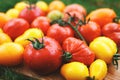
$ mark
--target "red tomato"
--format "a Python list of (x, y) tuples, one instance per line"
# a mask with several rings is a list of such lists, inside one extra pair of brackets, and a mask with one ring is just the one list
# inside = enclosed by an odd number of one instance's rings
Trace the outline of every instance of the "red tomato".
[(102, 31), (102, 33), (103, 35), (108, 37), (115, 41), (119, 48), (120, 46), (120, 24), (112, 22), (113, 23), (109, 23), (103, 26)]
[(67, 60), (69, 62), (74, 61), (78, 61), (83, 63), (89, 66), (94, 60), (95, 59), (95, 55), (94, 52), (92, 52), (89, 48), (85, 43), (86, 42), (84, 42), (79, 39), (77, 39), (73, 37), (68, 37), (70, 38), (66, 38), (63, 43), (62, 46), (64, 52), (63, 59)]
[(16, 37), (17, 37), (24, 33), (24, 31), (26, 31), (29, 27), (29, 23), (25, 20), (21, 18), (15, 18), (17, 19), (13, 19), (7, 22), (3, 27), (3, 31), (11, 37), (13, 41)]
[(38, 28), (42, 30), (45, 35), (46, 35), (47, 31), (50, 26), (50, 20), (46, 17), (41, 16), (37, 18), (32, 22), (31, 27), (36, 28)]
[(60, 67), (62, 61), (61, 57), (62, 53), (62, 49), (59, 43), (54, 39), (48, 37), (44, 37), (42, 40), (41, 38), (39, 39), (40, 43), (36, 40), (31, 43), (25, 47), (24, 54), (24, 60), (27, 66), (29, 67), (40, 74), (48, 74), (54, 71)]
[(87, 22), (89, 23), (84, 24), (78, 28), (79, 32), (82, 34), (85, 39), (87, 43), (89, 43), (95, 38), (100, 36), (101, 34), (101, 30), (100, 26), (96, 23), (92, 21)]
[(68, 26), (61, 26), (58, 24), (53, 24), (48, 30), (47, 32), (47, 36), (55, 39), (56, 39), (61, 45), (63, 41), (68, 37), (73, 37), (74, 35), (74, 31)]
[(21, 18), (25, 19), (26, 20), (30, 23), (36, 18), (39, 16), (45, 16), (45, 12), (43, 11), (39, 8), (36, 6), (32, 5), (30, 6), (25, 8), (20, 12), (18, 17)]

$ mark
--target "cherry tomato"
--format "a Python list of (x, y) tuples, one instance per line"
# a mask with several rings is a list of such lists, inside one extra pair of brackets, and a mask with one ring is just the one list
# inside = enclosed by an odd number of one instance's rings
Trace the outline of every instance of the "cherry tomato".
[(36, 28), (38, 28), (42, 30), (45, 35), (46, 35), (47, 31), (50, 26), (50, 20), (46, 17), (41, 16), (37, 18), (31, 23), (31, 27)]
[(20, 64), (22, 62), (24, 49), (21, 45), (13, 42), (6, 42), (8, 43), (1, 44), (0, 47), (0, 65), (7, 66), (14, 66)]
[(90, 17), (90, 20), (95, 22), (101, 26), (102, 27), (106, 24), (112, 22), (113, 20), (116, 16), (116, 14), (114, 10), (109, 8), (100, 8), (95, 10), (94, 10), (88, 14), (86, 18), (89, 19)]
[(78, 61), (83, 63), (89, 66), (94, 60), (95, 59), (95, 55), (93, 51), (91, 51), (89, 47), (84, 43), (86, 42), (84, 42), (79, 39), (77, 39), (73, 37), (70, 37), (66, 38), (63, 42), (62, 47), (64, 52), (63, 56), (63, 60), (67, 61), (68, 62)]
[(25, 19), (27, 21), (31, 24), (33, 20), (39, 16), (45, 16), (45, 12), (36, 6), (34, 5), (30, 5), (30, 6), (23, 9), (20, 13), (18, 17), (21, 18)]
[(69, 63), (63, 64), (63, 65), (60, 70), (60, 74), (61, 73), (63, 77), (65, 77), (66, 80), (86, 80), (86, 76), (87, 78), (89, 76), (89, 72), (87, 66), (82, 63), (78, 62), (71, 62)]
[(120, 24), (112, 22), (113, 23), (109, 23), (103, 26), (102, 31), (102, 33), (103, 35), (108, 37), (115, 41), (118, 47), (120, 47)]
[(89, 22), (82, 25), (78, 28), (79, 31), (85, 39), (88, 44), (94, 39), (97, 37), (101, 36), (101, 30), (100, 26), (96, 23), (92, 21), (89, 21)]
[(61, 26), (58, 24), (53, 24), (48, 30), (47, 32), (47, 36), (55, 39), (56, 39), (61, 45), (63, 41), (68, 37), (73, 37), (74, 35), (74, 31), (68, 26)]
[(31, 43), (25, 47), (24, 54), (24, 60), (27, 66), (31, 68), (33, 70), (39, 73), (40, 74), (41, 74), (45, 75), (50, 73), (54, 71), (60, 67), (62, 61), (61, 57), (62, 53), (61, 49), (62, 51), (62, 49), (59, 43), (55, 40), (51, 38), (47, 37), (43, 37), (43, 38), (38, 39), (40, 40), (36, 39), (35, 38), (35, 42), (34, 40), (30, 42), (33, 42)]
[(24, 33), (24, 31), (26, 31), (29, 27), (29, 23), (25, 20), (21, 18), (14, 18), (16, 19), (12, 19), (7, 22), (3, 27), (3, 31), (10, 36), (12, 40), (13, 40), (17, 37)]

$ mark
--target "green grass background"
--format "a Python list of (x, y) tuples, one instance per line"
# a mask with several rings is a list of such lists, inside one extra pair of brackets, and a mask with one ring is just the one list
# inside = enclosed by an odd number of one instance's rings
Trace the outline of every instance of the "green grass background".
[[(120, 0), (62, 0), (66, 5), (74, 3), (78, 3), (82, 5), (86, 8), (87, 12), (88, 13), (95, 9), (103, 7), (108, 7), (114, 9), (118, 16), (120, 16)], [(20, 1), (23, 1), (21, 0), (0, 0), (0, 11), (2, 12), (6, 12), (9, 8), (13, 8), (16, 3)], [(35, 3), (39, 0), (25, 0), (28, 1), (32, 1), (30, 2)], [(48, 4), (52, 1), (54, 0), (44, 0), (42, 1), (46, 1)]]

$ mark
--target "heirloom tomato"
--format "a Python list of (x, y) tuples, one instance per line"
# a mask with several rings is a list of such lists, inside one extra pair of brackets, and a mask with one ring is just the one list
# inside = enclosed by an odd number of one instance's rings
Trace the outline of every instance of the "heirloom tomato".
[(74, 31), (72, 30), (73, 29), (68, 26), (61, 26), (58, 24), (55, 24), (51, 25), (52, 26), (48, 29), (47, 33), (47, 36), (55, 39), (56, 39), (61, 45), (63, 41), (68, 37), (73, 37), (74, 35)]
[(25, 20), (21, 18), (14, 18), (16, 19), (12, 19), (7, 22), (3, 27), (3, 31), (11, 37), (13, 41), (16, 37), (17, 37), (24, 33), (24, 31), (26, 31), (29, 27), (29, 23)]
[(86, 80), (86, 76), (87, 78), (89, 76), (89, 72), (87, 66), (85, 64), (78, 62), (72, 62), (64, 64), (63, 64), (60, 70), (60, 74), (61, 73), (63, 77), (65, 77), (66, 80)]
[(86, 18), (89, 19), (90, 17), (90, 20), (95, 22), (101, 26), (102, 27), (106, 24), (112, 22), (113, 20), (116, 16), (116, 14), (114, 10), (109, 8), (100, 8), (95, 10), (94, 10), (88, 14)]
[(8, 43), (4, 43), (0, 45), (0, 65), (7, 66), (13, 66), (17, 65), (21, 63), (23, 59), (23, 55), (24, 49), (21, 45), (13, 42), (6, 42)]
[(89, 22), (81, 25), (78, 29), (79, 31), (85, 39), (88, 44), (95, 38), (101, 36), (101, 30), (100, 26), (96, 23), (92, 21), (89, 21)]
[(31, 27), (34, 28), (38, 28), (42, 30), (45, 35), (46, 35), (47, 31), (50, 26), (50, 21), (47, 17), (41, 16), (39, 17), (38, 17), (31, 23)]
[(56, 40), (49, 37), (45, 37), (37, 39), (35, 37), (35, 40), (27, 39), (32, 42), (26, 46), (24, 52), (24, 60), (27, 66), (29, 67), (36, 72), (40, 74), (45, 75), (51, 73), (59, 68), (62, 62), (61, 55), (62, 57), (62, 49), (60, 45)]
[(23, 9), (20, 13), (18, 17), (21, 18), (25, 19), (27, 21), (31, 24), (33, 20), (39, 16), (45, 16), (45, 12), (36, 6), (35, 5), (31, 5)]
[(87, 46), (85, 42), (79, 39), (77, 39), (73, 37), (70, 37), (66, 38), (63, 42), (62, 46), (64, 54), (63, 55), (63, 62), (64, 60), (68, 62), (78, 61), (84, 63), (84, 64), (89, 66), (94, 60), (95, 59), (95, 55), (93, 51), (92, 52), (88, 46)]
[(115, 41), (118, 47), (120, 47), (120, 24), (112, 22), (113, 23), (109, 23), (103, 26), (102, 31), (102, 33), (103, 35), (108, 37)]
[(89, 46), (91, 50), (95, 53), (96, 59), (100, 59), (103, 60), (108, 64), (112, 62), (113, 56), (113, 55), (117, 53), (117, 46), (115, 42), (111, 39), (107, 37), (101, 36), (102, 37), (98, 37), (93, 40), (90, 44)]
[(95, 79), (93, 80), (103, 80), (107, 74), (107, 65), (105, 61), (100, 59), (96, 59), (90, 66), (89, 68), (90, 76), (92, 79), (94, 76)]

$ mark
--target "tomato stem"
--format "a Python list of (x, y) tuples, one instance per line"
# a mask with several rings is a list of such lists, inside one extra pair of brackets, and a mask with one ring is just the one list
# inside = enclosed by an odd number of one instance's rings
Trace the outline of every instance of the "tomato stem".
[(63, 52), (64, 54), (62, 56), (64, 62), (70, 62), (68, 61), (72, 58), (72, 54), (69, 52)]
[(44, 46), (44, 41), (42, 37), (42, 42), (40, 42), (37, 38), (33, 38), (36, 40), (26, 39), (31, 42), (34, 48), (38, 50), (39, 49), (43, 48)]
[(112, 61), (113, 65), (115, 65), (118, 70), (118, 60), (120, 60), (120, 54), (114, 54), (113, 57)]

